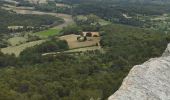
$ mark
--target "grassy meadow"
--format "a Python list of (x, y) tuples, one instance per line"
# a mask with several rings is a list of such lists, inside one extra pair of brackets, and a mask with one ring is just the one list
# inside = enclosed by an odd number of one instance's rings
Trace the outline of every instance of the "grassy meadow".
[(39, 36), (45, 37), (57, 35), (60, 33), (61, 29), (49, 29), (47, 30), (46, 30), (34, 33), (35, 34)]

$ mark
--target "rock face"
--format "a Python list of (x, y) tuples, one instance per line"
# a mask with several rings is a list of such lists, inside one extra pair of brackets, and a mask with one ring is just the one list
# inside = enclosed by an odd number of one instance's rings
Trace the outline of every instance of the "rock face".
[(169, 44), (162, 57), (150, 59), (150, 60), (141, 65), (134, 66), (127, 77), (124, 80), (121, 87), (120, 88), (116, 93), (109, 97), (109, 100), (170, 100), (170, 44)]

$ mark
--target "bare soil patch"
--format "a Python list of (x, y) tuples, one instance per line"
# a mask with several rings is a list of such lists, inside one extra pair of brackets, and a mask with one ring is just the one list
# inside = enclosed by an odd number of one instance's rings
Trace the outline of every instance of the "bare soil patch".
[(70, 34), (72, 35), (68, 35), (62, 36), (59, 38), (62, 40), (66, 40), (68, 43), (70, 49), (79, 48), (91, 46), (97, 46), (95, 45), (99, 44), (100, 40), (100, 37), (88, 37), (87, 41), (81, 42), (77, 41), (77, 37), (80, 35)]

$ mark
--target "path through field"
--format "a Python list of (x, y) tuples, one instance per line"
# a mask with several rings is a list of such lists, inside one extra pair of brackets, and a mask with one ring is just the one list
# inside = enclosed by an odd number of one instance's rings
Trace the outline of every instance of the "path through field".
[(101, 52), (102, 53), (104, 53), (104, 50), (99, 46), (93, 46), (89, 47), (85, 47), (74, 49), (69, 50), (62, 52), (51, 52), (42, 54), (42, 56), (53, 55), (55, 55), (61, 53), (72, 54), (82, 52), (93, 51), (97, 50)]

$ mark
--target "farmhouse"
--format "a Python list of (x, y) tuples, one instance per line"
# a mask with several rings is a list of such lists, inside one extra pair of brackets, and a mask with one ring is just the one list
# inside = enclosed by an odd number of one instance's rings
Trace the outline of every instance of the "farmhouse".
[(10, 30), (14, 30), (23, 29), (25, 27), (23, 26), (8, 26), (9, 31)]
[(82, 36), (87, 37), (100, 37), (100, 36), (99, 32), (82, 32)]

